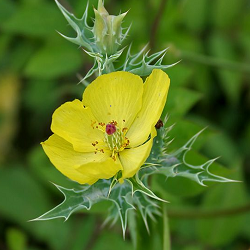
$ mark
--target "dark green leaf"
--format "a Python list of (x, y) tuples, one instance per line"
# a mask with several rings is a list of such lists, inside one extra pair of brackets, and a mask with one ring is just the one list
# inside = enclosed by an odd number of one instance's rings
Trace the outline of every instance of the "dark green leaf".
[[(29, 62), (25, 70), (26, 76), (37, 78), (47, 79), (51, 79), (73, 73), (74, 71), (76, 75), (76, 73), (80, 67), (82, 62), (81, 53), (75, 46), (71, 45), (66, 42), (61, 38), (60, 38), (55, 41), (51, 41), (36, 53), (33, 57)], [(77, 84), (77, 79), (76, 82)]]
[[(217, 248), (226, 244), (230, 244), (237, 236), (241, 231), (243, 224), (244, 215), (238, 214), (234, 215), (228, 216), (223, 217), (206, 219), (199, 220), (197, 229), (199, 239), (211, 246), (217, 247)], [(231, 208), (236, 208), (246, 204), (247, 200), (245, 197), (244, 183), (229, 183), (224, 185), (219, 184), (210, 189), (207, 193), (205, 197), (204, 202), (201, 208), (208, 210), (227, 210)]]
[(201, 94), (195, 91), (190, 90), (183, 88), (176, 88), (171, 86), (168, 96), (168, 99), (162, 115), (163, 117), (167, 114), (171, 114), (171, 117), (178, 118), (186, 114), (201, 98)]
[[(59, 11), (56, 9), (56, 5), (52, 2), (44, 1), (39, 1), (39, 3), (34, 1), (27, 3), (23, 3), (19, 8), (15, 15), (12, 15), (7, 21), (2, 24), (4, 31), (13, 34), (19, 34), (23, 35), (30, 36), (45, 38), (55, 33), (55, 30), (59, 30), (63, 29), (66, 25), (61, 16)], [(46, 38), (49, 40), (49, 37)]]

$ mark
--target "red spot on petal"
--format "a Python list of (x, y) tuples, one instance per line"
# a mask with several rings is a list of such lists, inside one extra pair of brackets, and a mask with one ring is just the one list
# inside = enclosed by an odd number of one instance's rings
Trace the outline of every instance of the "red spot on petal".
[(116, 132), (116, 126), (113, 124), (107, 124), (106, 127), (106, 133), (109, 135), (111, 135)]

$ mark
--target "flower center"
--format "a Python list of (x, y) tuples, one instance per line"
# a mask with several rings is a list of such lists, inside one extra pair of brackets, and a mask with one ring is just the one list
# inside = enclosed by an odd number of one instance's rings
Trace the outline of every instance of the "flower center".
[(105, 141), (112, 152), (113, 157), (116, 153), (117, 153), (123, 150), (129, 145), (129, 140), (125, 136), (126, 131), (127, 133), (127, 129), (125, 128), (124, 127), (121, 131), (116, 122), (112, 122), (106, 125)]
[(109, 135), (111, 135), (115, 133), (116, 131), (116, 126), (113, 124), (107, 124), (106, 127), (106, 133)]

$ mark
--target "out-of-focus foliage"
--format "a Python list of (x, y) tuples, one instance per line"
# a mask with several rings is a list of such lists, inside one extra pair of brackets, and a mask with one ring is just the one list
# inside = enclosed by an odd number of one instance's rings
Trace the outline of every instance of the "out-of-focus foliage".
[[(248, 0), (152, 0), (148, 1), (138, 0), (105, 0), (109, 13), (119, 14), (130, 9), (124, 22), (125, 27), (133, 24), (128, 39), (124, 43), (133, 41), (131, 54), (140, 51), (149, 40), (152, 53), (169, 47), (168, 52), (163, 62), (168, 65), (183, 59), (177, 66), (166, 70), (171, 79), (171, 87), (167, 104), (163, 114), (169, 114), (168, 126), (175, 124), (169, 135), (175, 140), (169, 145), (169, 152), (179, 148), (204, 127), (208, 126), (194, 145), (194, 150), (187, 154), (189, 162), (199, 165), (209, 158), (221, 156), (211, 167), (211, 172), (233, 179), (242, 180), (242, 183), (210, 184), (209, 188), (200, 186), (190, 180), (179, 177), (166, 179), (161, 176), (156, 176), (151, 179), (151, 185), (155, 193), (172, 203), (166, 205), (171, 226), (172, 250), (202, 250), (207, 249), (244, 250), (250, 247), (250, 218), (249, 214), (250, 166), (249, 150), (250, 136), (250, 5)], [(157, 222), (149, 222), (151, 234), (147, 233), (142, 219), (133, 214), (129, 215), (138, 220), (137, 228), (131, 227), (124, 243), (119, 225), (102, 230), (102, 224), (110, 204), (105, 202), (95, 205), (92, 211), (77, 214), (65, 223), (61, 220), (38, 222), (27, 222), (55, 206), (63, 198), (50, 182), (69, 188), (78, 186), (64, 177), (52, 166), (40, 147), (39, 143), (47, 138), (51, 133), (49, 128), (53, 111), (63, 102), (81, 97), (84, 87), (79, 82), (77, 74), (84, 76), (92, 66), (92, 61), (81, 49), (60, 37), (57, 31), (72, 37), (76, 35), (69, 27), (54, 2), (50, 0), (0, 0), (0, 202), (0, 249), (21, 250), (57, 249), (88, 250), (130, 249), (134, 246), (138, 249), (162, 249), (162, 216), (156, 216)], [(86, 0), (60, 0), (61, 3), (79, 18), (86, 6)], [(92, 7), (89, 8), (89, 16), (95, 16)], [(97, 6), (97, 1), (90, 0), (90, 6)]]

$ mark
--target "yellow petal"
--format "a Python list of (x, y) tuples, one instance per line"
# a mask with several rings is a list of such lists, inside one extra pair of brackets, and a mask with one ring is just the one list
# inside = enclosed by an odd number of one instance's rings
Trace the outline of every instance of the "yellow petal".
[(152, 147), (153, 139), (152, 137), (151, 139), (144, 144), (138, 147), (134, 148), (126, 149), (121, 152), (119, 157), (123, 168), (122, 177), (122, 179), (129, 178), (135, 175), (135, 174), (140, 168), (149, 156)]
[(140, 77), (130, 73), (126, 72), (115, 72), (100, 76), (87, 87), (83, 95), (83, 104), (90, 107), (94, 115), (99, 122), (103, 122), (107, 124), (113, 120), (117, 122), (120, 128), (129, 128), (136, 115), (140, 111), (141, 107), (143, 88), (143, 83)]
[[(71, 143), (76, 151), (85, 152), (93, 152), (97, 148), (103, 148), (108, 147), (103, 143), (104, 133), (95, 127), (98, 125), (98, 124), (90, 109), (90, 108), (83, 106), (82, 102), (78, 100), (73, 100), (75, 101), (65, 103), (58, 108), (54, 113), (52, 119), (51, 129), (54, 133), (63, 138), (67, 141)], [(98, 144), (95, 144), (97, 140)]]
[(93, 161), (86, 164), (84, 164), (75, 168), (78, 172), (85, 175), (86, 174), (91, 175), (89, 176), (94, 176), (99, 179), (108, 179), (114, 176), (118, 171), (122, 170), (122, 166), (118, 158), (115, 162), (111, 157), (107, 157), (109, 158), (106, 158), (101, 161)]
[(95, 152), (83, 153), (74, 151), (72, 145), (62, 138), (54, 134), (45, 142), (41, 143), (44, 150), (47, 155), (54, 166), (63, 174), (72, 180), (79, 182), (81, 184), (87, 183), (92, 184), (97, 181), (99, 177), (92, 174), (85, 173), (81, 173), (75, 169), (76, 167), (95, 161), (95, 162), (99, 161), (103, 161), (109, 158), (110, 152), (106, 152), (102, 153), (101, 152), (93, 153)]
[(168, 75), (161, 70), (154, 70), (147, 79), (144, 85), (144, 89), (142, 101), (142, 107), (136, 118), (129, 129), (127, 135), (130, 141), (130, 146), (133, 147), (140, 145), (146, 141), (150, 133), (160, 117), (166, 102), (170, 81)]

